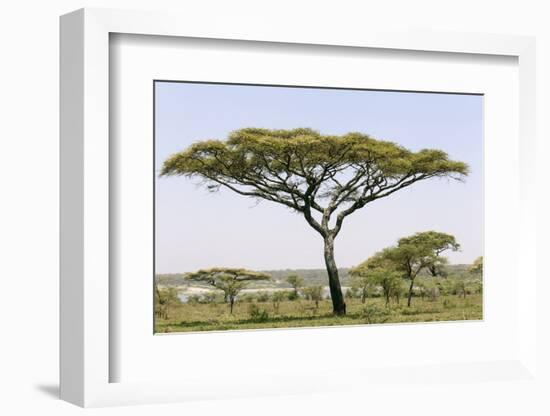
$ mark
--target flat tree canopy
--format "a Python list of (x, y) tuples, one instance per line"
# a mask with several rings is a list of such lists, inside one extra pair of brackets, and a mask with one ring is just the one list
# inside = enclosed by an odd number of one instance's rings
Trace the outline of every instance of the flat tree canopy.
[[(349, 133), (341, 136), (331, 135), (322, 135), (311, 129), (276, 130), (245, 128), (231, 133), (226, 141), (212, 140), (197, 142), (184, 151), (174, 154), (164, 162), (160, 175), (178, 175), (197, 176), (208, 180), (209, 189), (216, 190), (222, 185), (240, 194), (276, 202), (303, 213), (315, 211), (325, 215), (326, 222), (338, 208), (342, 209), (332, 232), (337, 233), (344, 217), (372, 201), (386, 196), (419, 180), (436, 177), (451, 177), (458, 179), (469, 172), (466, 163), (450, 160), (444, 151), (423, 149), (415, 153), (391, 142), (378, 140), (362, 133)], [(309, 223), (324, 236), (330, 231), (314, 220)], [(326, 201), (327, 205), (321, 205), (321, 201)]]
[(204, 282), (224, 292), (224, 297), (230, 304), (230, 312), (232, 313), (236, 297), (249, 281), (270, 280), (271, 276), (267, 274), (248, 270), (241, 268), (211, 268), (209, 269), (203, 269), (190, 273), (186, 274), (186, 279), (195, 281)]

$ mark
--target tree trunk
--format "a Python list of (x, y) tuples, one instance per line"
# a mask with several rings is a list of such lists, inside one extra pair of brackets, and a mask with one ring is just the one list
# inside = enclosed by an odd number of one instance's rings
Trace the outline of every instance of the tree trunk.
[(407, 305), (409, 307), (411, 306), (411, 302), (413, 291), (414, 279), (411, 279), (411, 281), (409, 289)]
[(346, 315), (346, 306), (342, 292), (337, 268), (334, 257), (334, 240), (332, 236), (327, 236), (324, 241), (324, 255), (326, 267), (329, 279), (329, 285), (332, 303), (333, 303), (333, 313), (336, 315)]
[(234, 301), (234, 297), (232, 296), (230, 296), (230, 314), (234, 313), (233, 312)]

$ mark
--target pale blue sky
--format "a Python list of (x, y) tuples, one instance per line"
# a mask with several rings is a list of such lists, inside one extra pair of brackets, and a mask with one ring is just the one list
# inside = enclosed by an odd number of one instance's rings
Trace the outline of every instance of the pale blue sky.
[[(396, 242), (398, 238), (420, 231), (433, 230), (454, 234), (462, 246), (461, 252), (448, 254), (452, 263), (468, 263), (482, 254), (483, 188), (482, 168), (483, 130), (483, 96), (468, 95), (393, 92), (156, 82), (156, 174), (167, 156), (183, 149), (193, 142), (205, 139), (224, 139), (230, 131), (245, 127), (288, 129), (299, 127), (310, 127), (324, 134), (341, 134), (351, 131), (359, 131), (380, 139), (393, 141), (412, 150), (435, 148), (445, 150), (451, 158), (469, 163), (471, 172), (464, 183), (439, 178), (418, 183), (387, 198), (376, 201), (348, 217), (335, 244), (337, 266), (346, 267), (356, 265), (377, 251)], [(180, 177), (161, 177), (156, 176), (156, 273), (192, 271), (202, 267), (231, 266), (260, 270), (294, 268), (323, 268), (322, 240), (301, 216), (277, 204), (252, 200), (225, 190), (213, 195), (197, 185), (198, 181)]]

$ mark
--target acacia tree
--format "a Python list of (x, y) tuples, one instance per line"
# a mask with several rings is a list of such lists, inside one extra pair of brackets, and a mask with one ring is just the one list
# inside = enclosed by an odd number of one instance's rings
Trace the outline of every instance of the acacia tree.
[(399, 293), (402, 289), (402, 281), (401, 274), (397, 269), (394, 263), (384, 256), (381, 251), (357, 266), (351, 269), (349, 273), (352, 277), (353, 281), (364, 287), (362, 291), (362, 300), (363, 304), (369, 287), (381, 286), (385, 300), (386, 306), (389, 306), (390, 299), (395, 296), (398, 300)]
[(468, 269), (468, 272), (475, 275), (482, 276), (483, 272), (483, 256), (479, 256), (481, 257), (476, 258), (472, 264)]
[(232, 314), (236, 297), (246, 286), (250, 281), (267, 280), (271, 279), (270, 275), (264, 273), (256, 272), (240, 268), (213, 268), (209, 269), (202, 269), (192, 273), (189, 273), (184, 277), (189, 280), (197, 281), (206, 283), (224, 292), (224, 300), (230, 304), (230, 313)]
[(351, 282), (353, 292), (359, 292), (359, 296), (362, 303), (365, 303), (368, 296), (369, 291), (375, 287), (376, 283), (375, 279), (373, 278), (372, 274), (361, 274), (354, 276)]
[(447, 154), (440, 150), (423, 149), (416, 153), (391, 142), (378, 140), (362, 133), (350, 133), (339, 136), (333, 135), (323, 135), (311, 129), (273, 130), (254, 128), (244, 128), (231, 133), (226, 141), (208, 140), (195, 143), (186, 149), (169, 157), (163, 164), (161, 175), (180, 175), (200, 178), (209, 190), (216, 191), (223, 187), (242, 195), (280, 204), (302, 215), (307, 223), (322, 237), (324, 244), (324, 258), (327, 271), (334, 315), (345, 315), (346, 308), (334, 255), (334, 242), (348, 216), (372, 202), (390, 195), (417, 182), (433, 178), (446, 178), (461, 179), (468, 173), (468, 166), (462, 162), (450, 160)]
[(295, 274), (294, 274), (287, 276), (286, 281), (290, 284), (294, 291), (294, 295), (297, 299), (298, 295), (298, 289), (303, 285), (304, 281), (301, 277)]
[(302, 291), (306, 299), (311, 300), (315, 302), (315, 307), (317, 310), (319, 306), (319, 302), (323, 299), (323, 286), (319, 285), (315, 285), (313, 286), (309, 286), (302, 288)]
[(168, 319), (169, 315), (168, 313), (170, 308), (176, 305), (180, 304), (180, 300), (178, 296), (178, 292), (176, 288), (170, 287), (159, 288), (155, 278), (154, 284), (155, 290), (154, 302), (155, 300), (155, 316), (159, 318)]
[(441, 261), (440, 254), (447, 250), (456, 251), (461, 247), (456, 241), (454, 236), (444, 233), (432, 231), (420, 232), (408, 237), (399, 239), (397, 246), (385, 249), (381, 252), (381, 256), (394, 263), (397, 270), (401, 271), (406, 279), (410, 280), (408, 295), (407, 306), (411, 307), (412, 296), (415, 279), (423, 269), (432, 267), (436, 263)]
[(437, 253), (436, 256), (433, 262), (427, 269), (428, 273), (433, 277), (447, 277), (448, 273), (446, 268), (447, 260), (445, 257), (441, 257)]

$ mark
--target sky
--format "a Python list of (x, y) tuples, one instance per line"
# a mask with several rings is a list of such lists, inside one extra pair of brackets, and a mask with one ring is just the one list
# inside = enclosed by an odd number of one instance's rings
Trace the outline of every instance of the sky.
[(395, 243), (399, 238), (421, 231), (433, 230), (453, 234), (462, 247), (460, 251), (446, 254), (451, 263), (470, 263), (483, 252), (483, 96), (470, 95), (354, 90), (166, 82), (155, 82), (155, 261), (156, 273), (177, 273), (212, 267), (241, 267), (257, 270), (324, 268), (322, 239), (305, 221), (303, 217), (281, 205), (266, 201), (259, 202), (224, 189), (212, 194), (199, 185), (200, 180), (181, 177), (158, 177), (164, 159), (196, 142), (207, 139), (225, 139), (231, 131), (246, 127), (286, 129), (309, 127), (323, 134), (344, 134), (351, 131), (365, 133), (376, 138), (395, 142), (413, 151), (429, 147), (444, 150), (452, 159), (466, 162), (470, 167), (470, 173), (464, 182), (442, 179), (433, 179), (419, 182), (388, 197), (373, 202), (348, 217), (335, 243), (335, 256), (338, 267), (350, 267), (358, 264), (376, 252)]

